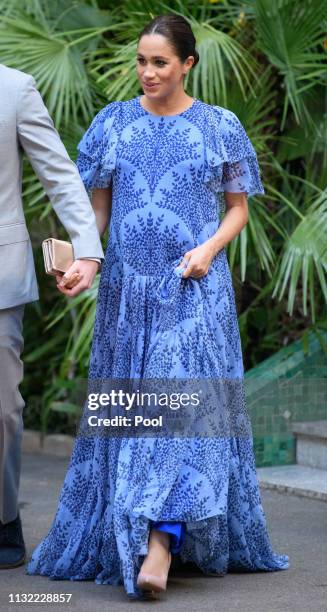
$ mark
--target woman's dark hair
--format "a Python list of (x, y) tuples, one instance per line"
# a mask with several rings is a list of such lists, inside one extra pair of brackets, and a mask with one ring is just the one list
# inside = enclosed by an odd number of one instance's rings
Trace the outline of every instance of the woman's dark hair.
[(194, 56), (194, 62), (192, 68), (199, 62), (199, 54), (195, 48), (196, 42), (193, 32), (187, 20), (182, 16), (171, 14), (157, 16), (146, 25), (139, 35), (138, 42), (142, 37), (143, 35), (158, 34), (165, 36), (179, 58), (181, 62), (184, 62), (189, 55)]

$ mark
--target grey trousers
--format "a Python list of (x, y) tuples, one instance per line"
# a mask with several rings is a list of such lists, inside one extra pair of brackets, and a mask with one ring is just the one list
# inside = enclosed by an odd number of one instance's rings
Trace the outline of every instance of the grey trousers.
[(5, 524), (15, 519), (18, 512), (18, 496), (21, 466), (21, 445), (23, 430), (23, 409), (25, 404), (18, 387), (23, 378), (23, 363), (20, 357), (24, 344), (22, 332), (25, 304), (0, 310), (0, 521)]

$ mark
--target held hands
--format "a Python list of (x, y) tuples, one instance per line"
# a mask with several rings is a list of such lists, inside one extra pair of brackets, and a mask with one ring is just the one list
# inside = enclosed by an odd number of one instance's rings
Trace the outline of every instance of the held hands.
[(208, 273), (212, 260), (216, 253), (213, 244), (209, 240), (185, 253), (182, 261), (179, 267), (186, 267), (181, 278), (186, 278), (190, 277), (195, 278), (200, 278)]
[[(72, 298), (92, 286), (94, 279), (99, 268), (99, 264), (91, 260), (76, 260), (64, 275), (56, 275), (57, 287), (60, 292)], [(185, 267), (182, 278), (200, 278), (208, 273), (212, 260), (216, 253), (212, 243), (208, 239), (206, 242), (185, 253), (182, 261), (179, 267)]]
[(57, 287), (60, 292), (70, 297), (73, 297), (92, 286), (94, 279), (99, 268), (98, 262), (90, 260), (77, 259), (71, 266), (64, 275), (56, 275)]

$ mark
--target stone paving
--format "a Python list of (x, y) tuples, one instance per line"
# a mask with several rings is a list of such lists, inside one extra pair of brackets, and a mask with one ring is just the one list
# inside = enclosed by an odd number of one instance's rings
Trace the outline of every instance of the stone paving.
[[(171, 573), (167, 592), (156, 601), (129, 601), (122, 586), (97, 585), (92, 581), (54, 581), (46, 577), (26, 575), (25, 566), (11, 570), (0, 570), (0, 611), (36, 610), (75, 611), (83, 612), (126, 611), (134, 608), (140, 612), (151, 609), (173, 612), (194, 612), (204, 608), (210, 612), (266, 612), (284, 612), (288, 611), (319, 612), (327, 608), (327, 506), (325, 501), (292, 495), (262, 488), (262, 499), (272, 544), (276, 552), (289, 554), (290, 560), (290, 569), (278, 572), (230, 573), (222, 578), (202, 576), (201, 572)], [(29, 558), (35, 547), (46, 534), (54, 517), (60, 490), (69, 459), (39, 454), (23, 454), (20, 496), (20, 509)], [(9, 595), (25, 593), (72, 593), (70, 603), (9, 603)]]

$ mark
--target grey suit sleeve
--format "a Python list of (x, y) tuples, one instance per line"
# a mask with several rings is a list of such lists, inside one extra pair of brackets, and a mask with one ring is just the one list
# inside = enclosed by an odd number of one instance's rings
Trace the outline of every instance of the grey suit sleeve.
[(17, 122), (18, 138), (49, 198), (55, 211), (70, 237), (73, 245), (75, 259), (86, 257), (104, 258), (99, 233), (97, 228), (95, 215), (88, 196), (76, 166), (69, 156), (62, 142), (39, 92), (36, 87), (34, 78), (29, 76), (19, 91), (17, 103)]

